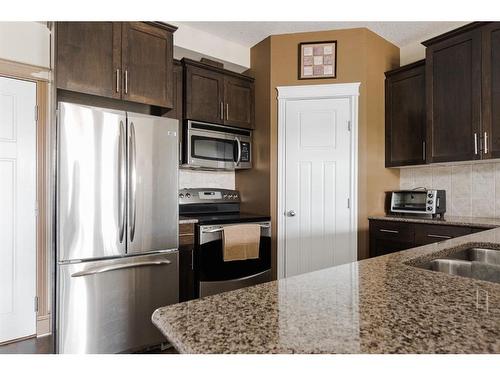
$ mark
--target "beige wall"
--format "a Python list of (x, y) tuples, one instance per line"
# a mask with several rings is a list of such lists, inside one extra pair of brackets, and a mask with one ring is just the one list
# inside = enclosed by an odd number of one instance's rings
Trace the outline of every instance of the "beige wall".
[[(399, 170), (384, 169), (384, 72), (399, 66), (399, 49), (367, 29), (352, 29), (279, 35), (272, 36), (253, 47), (251, 51), (251, 72), (256, 79), (256, 122), (255, 143), (259, 144), (253, 155), (258, 159), (258, 167), (249, 171), (236, 173), (236, 187), (243, 191), (248, 201), (243, 204), (242, 209), (250, 211), (268, 210), (272, 216), (274, 234), (276, 234), (277, 214), (277, 86), (360, 82), (359, 121), (359, 218), (358, 255), (360, 259), (365, 258), (368, 252), (367, 215), (383, 212), (383, 191), (399, 187)], [(298, 46), (299, 42), (337, 40), (337, 79), (298, 80)], [(276, 265), (276, 246), (274, 246), (272, 266)], [(259, 185), (257, 189), (253, 191), (257, 181)]]

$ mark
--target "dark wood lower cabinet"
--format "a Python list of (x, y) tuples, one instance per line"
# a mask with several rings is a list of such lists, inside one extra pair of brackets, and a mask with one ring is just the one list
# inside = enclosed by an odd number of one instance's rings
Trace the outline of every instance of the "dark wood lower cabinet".
[(179, 227), (179, 302), (187, 301), (195, 298), (194, 293), (194, 279), (193, 262), (194, 240), (194, 224), (180, 224)]
[(379, 256), (415, 247), (442, 241), (449, 239), (482, 231), (488, 228), (478, 228), (472, 227), (437, 224), (424, 224), (372, 219), (371, 218), (369, 227), (370, 239), (370, 257)]

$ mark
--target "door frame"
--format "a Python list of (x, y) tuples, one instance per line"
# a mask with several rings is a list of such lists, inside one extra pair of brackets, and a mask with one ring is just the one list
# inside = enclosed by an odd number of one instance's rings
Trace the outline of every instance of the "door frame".
[[(36, 220), (36, 294), (37, 300), (36, 323), (36, 336), (38, 337), (50, 334), (52, 330), (51, 315), (51, 294), (52, 288), (50, 243), (51, 239), (50, 194), (51, 187), (49, 178), (50, 164), (50, 118), (49, 111), (51, 98), (50, 94), (52, 85), (50, 69), (23, 63), (0, 59), (0, 76), (4, 77), (32, 82), (36, 84), (36, 100), (37, 110), (36, 133), (36, 194), (38, 214)], [(19, 338), (12, 341), (18, 341), (24, 338)]]
[(285, 165), (286, 149), (285, 145), (286, 127), (286, 107), (288, 102), (301, 100), (322, 99), (348, 98), (350, 103), (350, 112), (351, 132), (350, 136), (351, 146), (350, 158), (351, 162), (350, 175), (350, 205), (352, 214), (350, 226), (351, 228), (351, 235), (352, 253), (357, 255), (358, 217), (358, 106), (360, 82), (352, 83), (290, 86), (277, 86), (278, 94), (278, 190), (277, 251), (278, 255), (277, 264), (277, 275), (278, 279), (284, 278), (285, 274), (285, 235), (286, 231), (285, 208), (286, 191), (285, 180)]

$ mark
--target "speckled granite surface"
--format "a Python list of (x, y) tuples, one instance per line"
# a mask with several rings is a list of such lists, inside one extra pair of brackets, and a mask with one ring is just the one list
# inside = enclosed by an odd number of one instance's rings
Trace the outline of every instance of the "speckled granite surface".
[(442, 219), (436, 219), (414, 216), (383, 215), (378, 216), (369, 216), (368, 219), (406, 222), (441, 225), (449, 225), (464, 226), (490, 229), (500, 227), (500, 218), (482, 218), (474, 217), (452, 216), (446, 216)]
[(161, 308), (155, 311), (151, 319), (180, 353), (500, 353), (500, 285), (417, 268), (410, 265), (458, 250), (470, 243), (490, 243), (500, 246), (500, 229), (494, 229), (384, 256), (318, 271), (235, 291)]

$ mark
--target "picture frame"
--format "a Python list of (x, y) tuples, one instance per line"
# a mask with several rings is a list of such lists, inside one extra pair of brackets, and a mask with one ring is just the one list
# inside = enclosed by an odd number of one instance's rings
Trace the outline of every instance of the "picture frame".
[(331, 41), (325, 41), (303, 42), (299, 43), (298, 50), (298, 80), (311, 79), (329, 79), (336, 78), (337, 69), (337, 43), (336, 39)]

